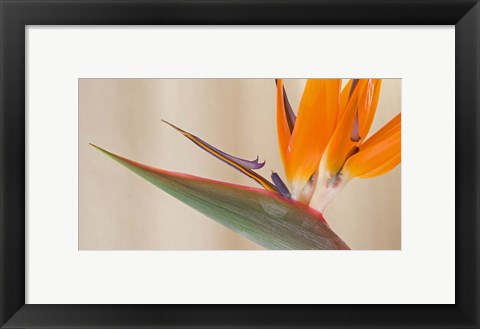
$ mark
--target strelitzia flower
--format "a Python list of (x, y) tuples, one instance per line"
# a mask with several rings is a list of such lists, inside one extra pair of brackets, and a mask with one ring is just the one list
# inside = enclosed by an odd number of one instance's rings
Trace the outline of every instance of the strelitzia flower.
[(252, 161), (239, 158), (221, 151), (200, 138), (185, 131), (168, 122), (164, 121), (201, 148), (254, 180), (267, 190), (301, 202), (322, 212), (328, 204), (353, 177), (369, 178), (384, 174), (400, 163), (400, 127), (401, 119), (399, 114), (375, 134), (366, 140), (375, 115), (381, 84), (380, 79), (354, 79), (349, 81), (342, 90), (342, 79), (311, 79), (307, 80), (298, 111), (298, 117), (293, 111), (281, 79), (277, 80), (277, 125), (279, 148), (290, 190), (277, 173), (272, 171), (271, 182), (254, 171), (264, 166), (265, 162), (259, 163), (258, 157)]
[(242, 173), (262, 186), (264, 190), (225, 183), (151, 167), (114, 154), (92, 145), (108, 156), (175, 197), (229, 228), (269, 249), (350, 249), (331, 229), (321, 213), (338, 192), (354, 177), (369, 178), (386, 173), (399, 164), (401, 159), (401, 118), (399, 114), (373, 135), (367, 138), (375, 113), (380, 92), (381, 79), (352, 79), (342, 88), (342, 79), (308, 79), (301, 100), (296, 116), (289, 101), (281, 78), (276, 83), (276, 108), (279, 151), (284, 167), (287, 184), (273, 170), (269, 181), (255, 171), (265, 166), (265, 161), (243, 159), (222, 151), (198, 137), (166, 121), (165, 122), (202, 149)]
[(341, 89), (342, 79), (309, 79), (306, 83), (296, 118), (293, 112), (281, 80), (277, 80), (277, 124), (279, 147), (285, 170), (286, 177), (292, 188), (292, 198), (307, 204), (321, 212), (340, 190), (354, 177), (369, 178), (384, 174), (392, 169), (400, 163), (401, 155), (401, 114), (399, 114), (370, 138), (366, 139), (374, 119), (381, 87), (381, 79), (352, 79)]

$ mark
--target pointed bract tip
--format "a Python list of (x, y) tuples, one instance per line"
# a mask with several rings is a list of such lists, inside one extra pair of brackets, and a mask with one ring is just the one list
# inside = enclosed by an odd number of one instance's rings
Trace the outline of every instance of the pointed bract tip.
[(109, 152), (102, 148), (92, 143), (89, 143), (89, 145), (101, 152), (108, 155), (112, 154), (113, 153)]
[(99, 150), (104, 151), (103, 149), (92, 143), (88, 143), (89, 145)]

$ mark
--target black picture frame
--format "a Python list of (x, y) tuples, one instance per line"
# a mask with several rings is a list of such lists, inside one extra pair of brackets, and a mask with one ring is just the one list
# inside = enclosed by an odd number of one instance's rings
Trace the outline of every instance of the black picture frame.
[[(0, 207), (1, 240), (0, 245), (0, 325), (4, 328), (56, 328), (60, 327), (83, 328), (156, 328), (416, 328), (479, 328), (479, 180), (479, 154), (480, 6), (478, 1), (428, 0), (249, 0), (160, 0), (156, 1), (134, 0), (0, 0), (1, 43), (0, 82), (0, 170), (1, 174)], [(190, 25), (194, 24), (285, 25), (455, 25), (456, 160), (456, 266), (456, 303), (452, 305), (35, 305), (25, 304), (25, 66), (25, 25), (146, 25), (160, 25), (169, 24)]]

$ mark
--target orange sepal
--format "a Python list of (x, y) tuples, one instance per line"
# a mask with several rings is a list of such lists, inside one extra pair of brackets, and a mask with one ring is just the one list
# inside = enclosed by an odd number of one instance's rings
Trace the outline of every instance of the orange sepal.
[(358, 109), (359, 129), (360, 137), (360, 141), (365, 140), (369, 132), (375, 115), (378, 102), (378, 98), (379, 98), (382, 80), (380, 79), (369, 79), (363, 92), (359, 100)]
[(369, 178), (381, 175), (388, 172), (399, 164), (401, 160), (401, 114), (399, 114), (364, 143), (360, 147), (360, 151), (356, 154), (349, 158), (345, 165), (344, 172), (351, 177)]
[(299, 185), (305, 184), (317, 169), (321, 158), (335, 127), (339, 110), (341, 79), (308, 79), (302, 97), (294, 129), (290, 141), (291, 156), (290, 161), (292, 179)]
[(360, 97), (364, 92), (368, 82), (368, 80), (363, 79), (360, 80), (350, 96), (343, 115), (336, 128), (325, 151), (325, 154), (322, 161), (323, 168), (333, 175), (337, 173), (342, 167), (348, 154), (351, 152), (353, 147), (357, 146), (359, 141), (351, 138), (357, 113), (358, 104), (359, 104)]

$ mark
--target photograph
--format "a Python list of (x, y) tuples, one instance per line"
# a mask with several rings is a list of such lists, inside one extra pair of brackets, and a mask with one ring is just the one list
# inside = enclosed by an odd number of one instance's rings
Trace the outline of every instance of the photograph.
[(78, 138), (79, 197), (78, 250), (401, 250), (401, 90), (402, 79), (365, 78), (239, 79), (118, 79), (78, 78)]

